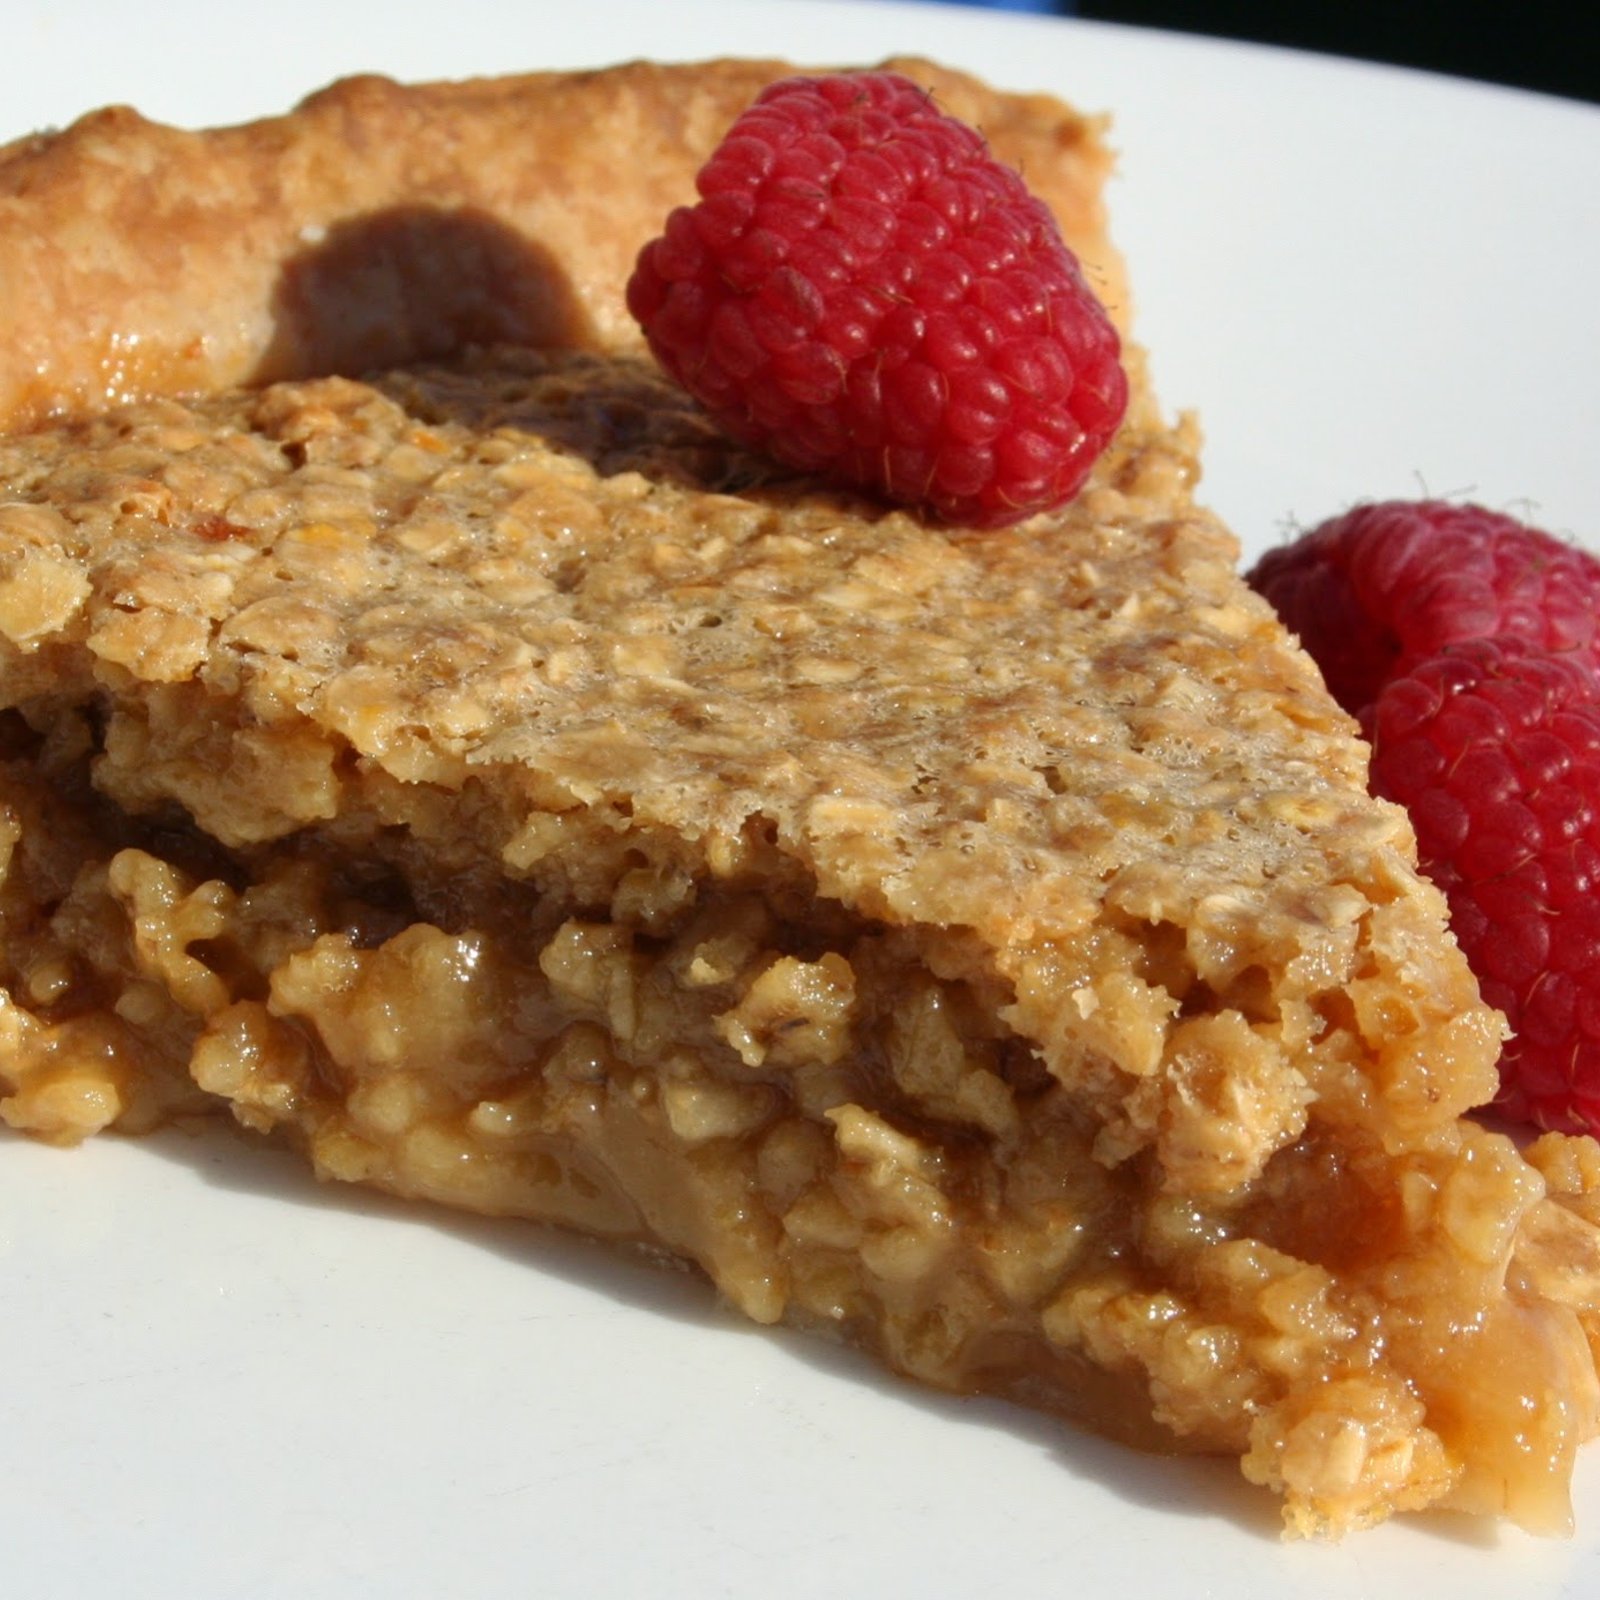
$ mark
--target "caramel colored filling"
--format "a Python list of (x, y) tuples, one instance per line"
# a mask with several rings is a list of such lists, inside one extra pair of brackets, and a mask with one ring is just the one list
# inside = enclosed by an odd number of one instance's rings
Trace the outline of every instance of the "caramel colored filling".
[[(423, 856), (413, 795), (403, 833), (380, 782), (368, 816), (284, 845), (228, 853), (177, 817), (133, 818), (92, 794), (84, 756), (48, 789), (24, 762), (8, 765), (7, 816), (27, 820), (6, 881), (6, 982), (21, 1001), (0, 1008), (11, 1094), (0, 1109), (13, 1125), (61, 1142), (224, 1102), (251, 1129), (284, 1131), (307, 1150), (319, 1174), (484, 1213), (541, 1219), (692, 1260), (748, 1316), (820, 1327), (877, 1350), (898, 1370), (944, 1389), (997, 1392), (1067, 1414), (1144, 1447), (1227, 1451), (1331, 1527), (1435, 1500), (1557, 1525), (1573, 1449), (1590, 1426), (1589, 1356), (1578, 1320), (1523, 1280), (1591, 1250), (1577, 1215), (1539, 1204), (1545, 1186), (1505, 1139), (1462, 1125), (1458, 1141), (1396, 1160), (1377, 1148), (1350, 1150), (1315, 1119), (1247, 1187), (1210, 1205), (1156, 1182), (1150, 1157), (1108, 1161), (1105, 1133), (1000, 1015), (959, 936), (877, 926), (808, 894), (760, 837), (709, 892), (631, 847), (617, 817), (586, 816), (564, 841), (610, 891), (586, 912), (568, 915), (525, 886)], [(1242, 1022), (1198, 1014), (1187, 1026), (1197, 1085), (1225, 1076), (1186, 1137), (1225, 1145), (1247, 1137), (1251, 1070), (1270, 1083)], [(1508, 1285), (1504, 1265), (1529, 1208), (1546, 1221)], [(1173, 964), (1170, 940), (1155, 929), (1141, 964)], [(61, 794), (81, 797), (64, 827)]]
[(1600, 1156), (1589, 1141), (1544, 1140), (1528, 1154), (1461, 1115), (1489, 1092), (1498, 1032), (1413, 865), (1404, 817), (1365, 798), (1359, 742), (1265, 609), (1236, 582), (1228, 537), (1188, 501), (1189, 440), (1137, 420), (1063, 516), (971, 541), (776, 478), (714, 437), (637, 363), (515, 354), (368, 386), (336, 379), (183, 405), (171, 400), (0, 445), (0, 683), (0, 1115), (58, 1143), (210, 1107), (303, 1145), (320, 1174), (479, 1211), (548, 1220), (692, 1261), (745, 1314), (833, 1330), (930, 1385), (1008, 1395), (1148, 1446), (1228, 1452), (1283, 1497), (1293, 1530), (1333, 1533), (1431, 1503), (1561, 1527), (1573, 1454), (1600, 1414), (1590, 1338), (1600, 1332)]

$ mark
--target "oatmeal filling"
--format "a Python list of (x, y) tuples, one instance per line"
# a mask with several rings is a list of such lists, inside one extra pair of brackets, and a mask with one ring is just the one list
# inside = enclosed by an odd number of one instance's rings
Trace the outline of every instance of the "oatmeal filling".
[(1490, 1093), (1498, 1033), (1412, 864), (1404, 818), (1362, 795), (1360, 745), (1266, 613), (1231, 577), (1229, 540), (1189, 503), (1186, 436), (1132, 427), (1063, 525), (965, 541), (780, 478), (717, 439), (635, 362), (517, 352), (359, 385), (338, 378), (196, 403), (158, 402), (0, 446), (4, 474), (0, 755), (0, 1111), (13, 1126), (64, 1142), (212, 1106), (304, 1145), (321, 1174), (481, 1211), (549, 1220), (693, 1261), (746, 1314), (834, 1330), (936, 1386), (1008, 1394), (1146, 1445), (1230, 1452), (1285, 1497), (1293, 1527), (1332, 1532), (1435, 1502), (1559, 1526), (1573, 1453), (1600, 1413), (1590, 1340), (1600, 1338), (1600, 1165), (1587, 1141), (1543, 1140), (1529, 1155), (1460, 1115)]
[[(67, 774), (9, 763), (5, 789), (15, 848), (6, 880), (6, 985), (33, 1005), (5, 1007), (9, 1122), (49, 1138), (73, 1140), (112, 1122), (135, 1128), (221, 1100), (248, 1128), (288, 1131), (324, 1175), (483, 1212), (543, 1219), (694, 1260), (745, 1314), (822, 1326), (878, 1348), (897, 1369), (944, 1388), (1014, 1393), (1145, 1445), (1238, 1452), (1252, 1474), (1294, 1490), (1299, 1470), (1338, 1516), (1378, 1492), (1400, 1504), (1497, 1492), (1470, 1482), (1473, 1455), (1521, 1449), (1531, 1470), (1506, 1488), (1508, 1509), (1537, 1524), (1557, 1514), (1560, 1472), (1591, 1419), (1549, 1390), (1551, 1370), (1581, 1374), (1589, 1362), (1578, 1321), (1501, 1285), (1513, 1233), (1544, 1188), (1506, 1140), (1468, 1128), (1452, 1146), (1405, 1156), (1339, 1147), (1314, 1121), (1239, 1191), (1197, 1196), (1150, 1183), (1150, 1157), (1118, 1163), (1082, 1102), (1010, 1028), (960, 938), (876, 925), (816, 900), (752, 837), (749, 859), (707, 892), (591, 834), (581, 858), (615, 863), (608, 902), (579, 909), (456, 863), (407, 876), (419, 840), (345, 818), (364, 848), (317, 837), (230, 853), (177, 817), (134, 818), (94, 799), (82, 758)], [(1253, 1051), (1237, 1012), (1194, 1022), (1196, 1060), (1235, 1062)], [(1248, 1140), (1251, 1110), (1231, 1086), (1228, 1124), (1207, 1113), (1212, 1139)], [(1448, 1425), (1462, 1385), (1483, 1396), (1465, 1439)], [(1315, 1216), (1296, 1213), (1305, 1173), (1317, 1172)], [(1320, 1486), (1334, 1464), (1348, 1507)], [(62, 794), (85, 797), (64, 827)], [(1156, 935), (1148, 959), (1172, 964)]]

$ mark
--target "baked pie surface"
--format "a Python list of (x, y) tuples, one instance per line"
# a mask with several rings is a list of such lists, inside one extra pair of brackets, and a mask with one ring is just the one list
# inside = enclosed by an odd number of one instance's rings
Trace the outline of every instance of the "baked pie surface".
[[(1333, 1532), (1433, 1502), (1558, 1526), (1573, 1452), (1598, 1419), (1592, 1343), (1600, 1334), (1600, 1156), (1589, 1141), (1545, 1139), (1528, 1154), (1461, 1115), (1491, 1093), (1500, 1021), (1481, 1004), (1397, 810), (1365, 797), (1365, 751), (1304, 658), (1234, 574), (1232, 537), (1193, 501), (1194, 443), (1144, 396), (1075, 504), (1012, 529), (969, 536), (815, 488), (723, 442), (600, 311), (621, 289), (576, 251), (558, 279), (589, 320), (542, 350), (494, 345), (429, 365), (412, 272), (442, 246), (500, 235), (480, 216), (432, 230), (448, 190), (430, 188), (426, 243), (360, 216), (294, 283), (300, 309), (346, 305), (356, 238), (386, 242), (384, 339), (409, 364), (376, 377), (308, 376), (351, 355), (254, 336), (204, 355), (152, 324), (146, 369), (115, 377), (158, 396), (45, 424), (40, 405), (82, 407), (108, 370), (90, 337), (4, 394), (17, 431), (0, 441), (0, 667), (5, 807), (0, 813), (0, 1112), (15, 1126), (62, 1142), (214, 1104), (303, 1145), (321, 1173), (479, 1210), (548, 1219), (694, 1261), (748, 1315), (834, 1330), (933, 1385), (1008, 1394), (1146, 1445), (1225, 1451), (1282, 1494), (1295, 1530)], [(470, 86), (462, 103), (552, 110), (554, 150), (583, 91), (653, 127), (689, 86), (731, 117), (764, 69), (742, 65)], [(1033, 151), (1067, 151), (1057, 204), (1108, 278), (1118, 269), (1097, 228), (1104, 150), (1081, 118), (940, 76)], [(69, 328), (117, 318), (82, 282), (39, 278)], [(354, 99), (445, 121), (450, 92), (363, 85)], [(670, 149), (682, 180), (721, 127), (709, 112)], [(310, 119), (242, 143), (280, 158), (325, 112)], [(622, 261), (676, 196), (648, 195)], [(234, 277), (241, 306), (285, 304)], [(64, 163), (55, 145), (13, 159)]]

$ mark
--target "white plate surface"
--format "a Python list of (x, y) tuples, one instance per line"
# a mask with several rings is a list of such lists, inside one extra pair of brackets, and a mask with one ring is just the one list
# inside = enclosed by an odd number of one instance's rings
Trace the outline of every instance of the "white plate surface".
[[(1322, 1548), (1279, 1544), (1271, 1511), (1222, 1465), (1147, 1460), (1001, 1407), (918, 1394), (847, 1355), (741, 1326), (692, 1279), (648, 1271), (539, 1230), (438, 1217), (314, 1185), (288, 1158), (231, 1139), (172, 1136), (58, 1152), (0, 1135), (0, 1588), (21, 1600), (338, 1600), (347, 1596), (944, 1596), (1407, 1597), (1430, 1588), (1463, 1600), (1600, 1593), (1600, 1450), (1579, 1468), (1577, 1538), (1553, 1543), (1435, 1517)], [(0, 139), (120, 99), (167, 120), (201, 124), (266, 114), (345, 71), (419, 77), (724, 53), (852, 63), (911, 49), (1113, 113), (1124, 164), (1112, 200), (1160, 390), (1171, 405), (1200, 409), (1208, 437), (1207, 495), (1253, 548), (1361, 497), (1463, 492), (1599, 544), (1600, 112), (1552, 100), (1410, 74), (1134, 31), (928, 6), (807, 0), (361, 3), (11, 0), (0, 67)]]

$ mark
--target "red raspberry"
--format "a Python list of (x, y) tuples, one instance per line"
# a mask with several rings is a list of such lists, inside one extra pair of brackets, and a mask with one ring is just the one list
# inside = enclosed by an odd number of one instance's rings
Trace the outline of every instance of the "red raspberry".
[(739, 119), (698, 176), (699, 203), (672, 211), (662, 236), (644, 247), (628, 287), (628, 302), (660, 363), (736, 438), (804, 471), (817, 472), (974, 525), (996, 526), (1063, 502), (1077, 491), (1121, 420), (1128, 395), (1117, 333), (1087, 286), (1051, 215), (1015, 172), (994, 160), (979, 132), (937, 111), (926, 93), (897, 74), (876, 73), (789, 79), (769, 87)]
[(1514, 639), (1460, 644), (1416, 664), (1381, 688), (1367, 718), (1373, 745), (1373, 790), (1406, 806), (1416, 828), (1423, 868), (1447, 894), (1455, 934), (1478, 976), (1485, 999), (1505, 1012), (1515, 1032), (1502, 1058), (1499, 1106), (1507, 1115), (1548, 1128), (1600, 1132), (1600, 697), (1592, 670), (1574, 655), (1552, 655)]
[(1516, 638), (1550, 651), (1573, 652), (1600, 670), (1600, 559), (1506, 516), (1472, 505), (1425, 501), (1366, 504), (1325, 522), (1301, 539), (1267, 553), (1248, 576), (1321, 666), (1330, 689), (1345, 708), (1359, 715), (1389, 676), (1461, 639), (1492, 637)]

